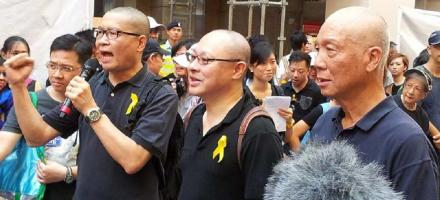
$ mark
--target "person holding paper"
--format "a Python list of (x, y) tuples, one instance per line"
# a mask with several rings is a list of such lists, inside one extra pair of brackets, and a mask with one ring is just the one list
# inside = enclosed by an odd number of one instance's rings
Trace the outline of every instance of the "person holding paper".
[(291, 150), (297, 152), (300, 150), (301, 144), (305, 144), (307, 142), (306, 139), (307, 137), (305, 136), (314, 125), (321, 115), (328, 111), (331, 107), (338, 106), (337, 101), (333, 99), (328, 102), (323, 103), (317, 106), (309, 113), (296, 123), (292, 118), (292, 111), (285, 109), (279, 109), (278, 113), (287, 121), (286, 128), (286, 142), (290, 146)]
[(251, 53), (249, 71), (247, 77), (249, 81), (248, 88), (253, 96), (257, 101), (257, 103), (261, 105), (264, 99), (269, 96), (283, 96), (284, 94), (282, 88), (271, 83), (274, 77), (277, 65), (275, 56), (272, 45), (268, 42), (263, 40), (253, 44), (250, 41), (251, 49)]
[[(290, 102), (290, 97), (284, 96), (284, 92), (282, 88), (273, 84), (273, 80), (276, 69), (276, 60), (272, 45), (266, 40), (257, 40), (257, 36), (248, 39), (251, 49), (251, 53), (249, 70), (247, 74), (248, 83), (246, 88), (255, 100), (258, 105), (264, 104), (264, 108), (268, 111), (274, 121), (276, 129), (287, 143), (285, 136), (286, 126), (286, 122), (292, 123), (292, 120), (284, 121), (285, 119), (280, 115), (277, 112), (279, 108), (283, 108), (288, 109)], [(284, 108), (281, 103), (287, 99), (287, 104)], [(286, 144), (284, 149), (288, 151), (290, 149)], [(290, 116), (292, 116), (292, 109), (285, 111), (290, 112)], [(267, 101), (266, 101), (268, 97), (274, 97)]]

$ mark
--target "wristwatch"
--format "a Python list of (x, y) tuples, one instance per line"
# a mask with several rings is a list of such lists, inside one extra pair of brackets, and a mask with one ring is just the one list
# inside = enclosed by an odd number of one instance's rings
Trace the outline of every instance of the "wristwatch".
[(71, 167), (66, 167), (67, 170), (66, 175), (64, 179), (64, 181), (68, 184), (72, 183), (74, 179), (72, 169)]
[(85, 115), (86, 122), (91, 123), (98, 121), (101, 117), (103, 113), (102, 112), (99, 108), (92, 108), (92, 109), (88, 111), (86, 117)]

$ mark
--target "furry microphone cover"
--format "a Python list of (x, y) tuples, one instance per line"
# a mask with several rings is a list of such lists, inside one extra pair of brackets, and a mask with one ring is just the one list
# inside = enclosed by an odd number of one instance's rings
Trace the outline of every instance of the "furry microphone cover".
[(380, 172), (381, 167), (374, 163), (367, 164), (363, 164), (357, 155), (355, 148), (345, 142), (335, 142), (328, 144), (309, 144), (298, 154), (293, 153), (293, 157), (287, 157), (274, 167), (273, 175), (269, 178), (265, 190), (264, 200), (287, 200), (291, 199), (298, 200), (393, 200), (397, 200), (404, 199), (401, 193), (396, 192), (392, 189), (391, 184)]

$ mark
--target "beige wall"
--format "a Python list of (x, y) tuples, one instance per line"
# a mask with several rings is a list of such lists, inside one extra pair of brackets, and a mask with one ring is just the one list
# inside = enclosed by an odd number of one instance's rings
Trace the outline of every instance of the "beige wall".
[[(338, 9), (350, 6), (361, 6), (368, 7), (372, 9), (379, 14), (384, 17), (388, 25), (390, 34), (390, 40), (396, 41), (398, 34), (397, 34), (399, 7), (402, 6), (414, 8), (415, 4), (415, 0), (327, 0), (326, 7), (326, 18), (332, 13)], [(437, 0), (425, 0), (428, 1), (439, 1)]]
[(352, 6), (363, 6), (367, 7), (368, 5), (369, 0), (327, 0), (326, 3), (326, 12), (325, 14), (326, 18), (334, 12), (342, 8)]

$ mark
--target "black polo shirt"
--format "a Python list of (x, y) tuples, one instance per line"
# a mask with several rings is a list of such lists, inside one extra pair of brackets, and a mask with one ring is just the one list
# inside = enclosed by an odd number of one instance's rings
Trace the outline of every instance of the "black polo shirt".
[(158, 177), (153, 165), (153, 160), (158, 158), (162, 159), (166, 156), (166, 151), (169, 139), (176, 116), (177, 110), (177, 96), (170, 86), (167, 85), (160, 89), (152, 102), (144, 111), (141, 117), (131, 133), (123, 129), (128, 123), (128, 117), (126, 113), (131, 102), (131, 93), (137, 94), (141, 87), (146, 87), (143, 80), (149, 76), (153, 76), (151, 73), (147, 72), (146, 68), (142, 68), (136, 75), (129, 80), (113, 86), (108, 79), (108, 73), (102, 72), (92, 79), (90, 83), (94, 99), (99, 107), (109, 118), (117, 128), (151, 153), (153, 157), (138, 173), (130, 175), (125, 172), (122, 166), (117, 163), (108, 153), (95, 133), (79, 112), (75, 112), (66, 119), (59, 118), (59, 108), (56, 108), (44, 116), (44, 121), (61, 133), (61, 136), (66, 137), (78, 129), (80, 134), (80, 143), (78, 159), (78, 170), (77, 187), (75, 193), (74, 199), (159, 199), (158, 188)]
[[(284, 96), (284, 94), (283, 89), (279, 86), (278, 86), (271, 84), (271, 96)], [(248, 86), (245, 86), (245, 88), (246, 92), (250, 95), (257, 105), (262, 105), (263, 103), (263, 99), (260, 99), (256, 98)]]
[(315, 107), (322, 103), (327, 102), (326, 98), (321, 93), (319, 87), (313, 80), (309, 79), (305, 87), (301, 91), (297, 92), (294, 89), (292, 85), (292, 81), (290, 81), (285, 84), (281, 86), (284, 91), (284, 95), (292, 97), (291, 105), (293, 108), (293, 118), (296, 122), (302, 119), (306, 115)]
[[(202, 119), (206, 108), (204, 104), (197, 107), (192, 113), (187, 129), (180, 163), (183, 179), (180, 192), (180, 200), (197, 200), (216, 199), (223, 200), (262, 199), (265, 185), (274, 165), (282, 158), (282, 152), (281, 139), (270, 119), (263, 117), (254, 118), (249, 125), (241, 147), (241, 161), (242, 169), (239, 167), (237, 155), (237, 144), (239, 127), (244, 116), (255, 105), (247, 91), (244, 97), (230, 110), (223, 121), (209, 130), (207, 134), (203, 137), (203, 123)], [(218, 156), (213, 159), (213, 153), (218, 145), (218, 141), (222, 136), (226, 136), (227, 144), (224, 150), (224, 156), (220, 163)]]
[(396, 191), (403, 192), (407, 200), (416, 199), (420, 199), (427, 200), (439, 198), (439, 178), (433, 149), (422, 130), (415, 121), (397, 106), (392, 97), (388, 97), (369, 112), (351, 128), (343, 129), (341, 124), (344, 113), (341, 108), (333, 108), (319, 118), (312, 130), (311, 140), (316, 141), (329, 142), (335, 140), (346, 140), (358, 150), (359, 156), (364, 163), (376, 162), (383, 167), (382, 172), (392, 183)]

